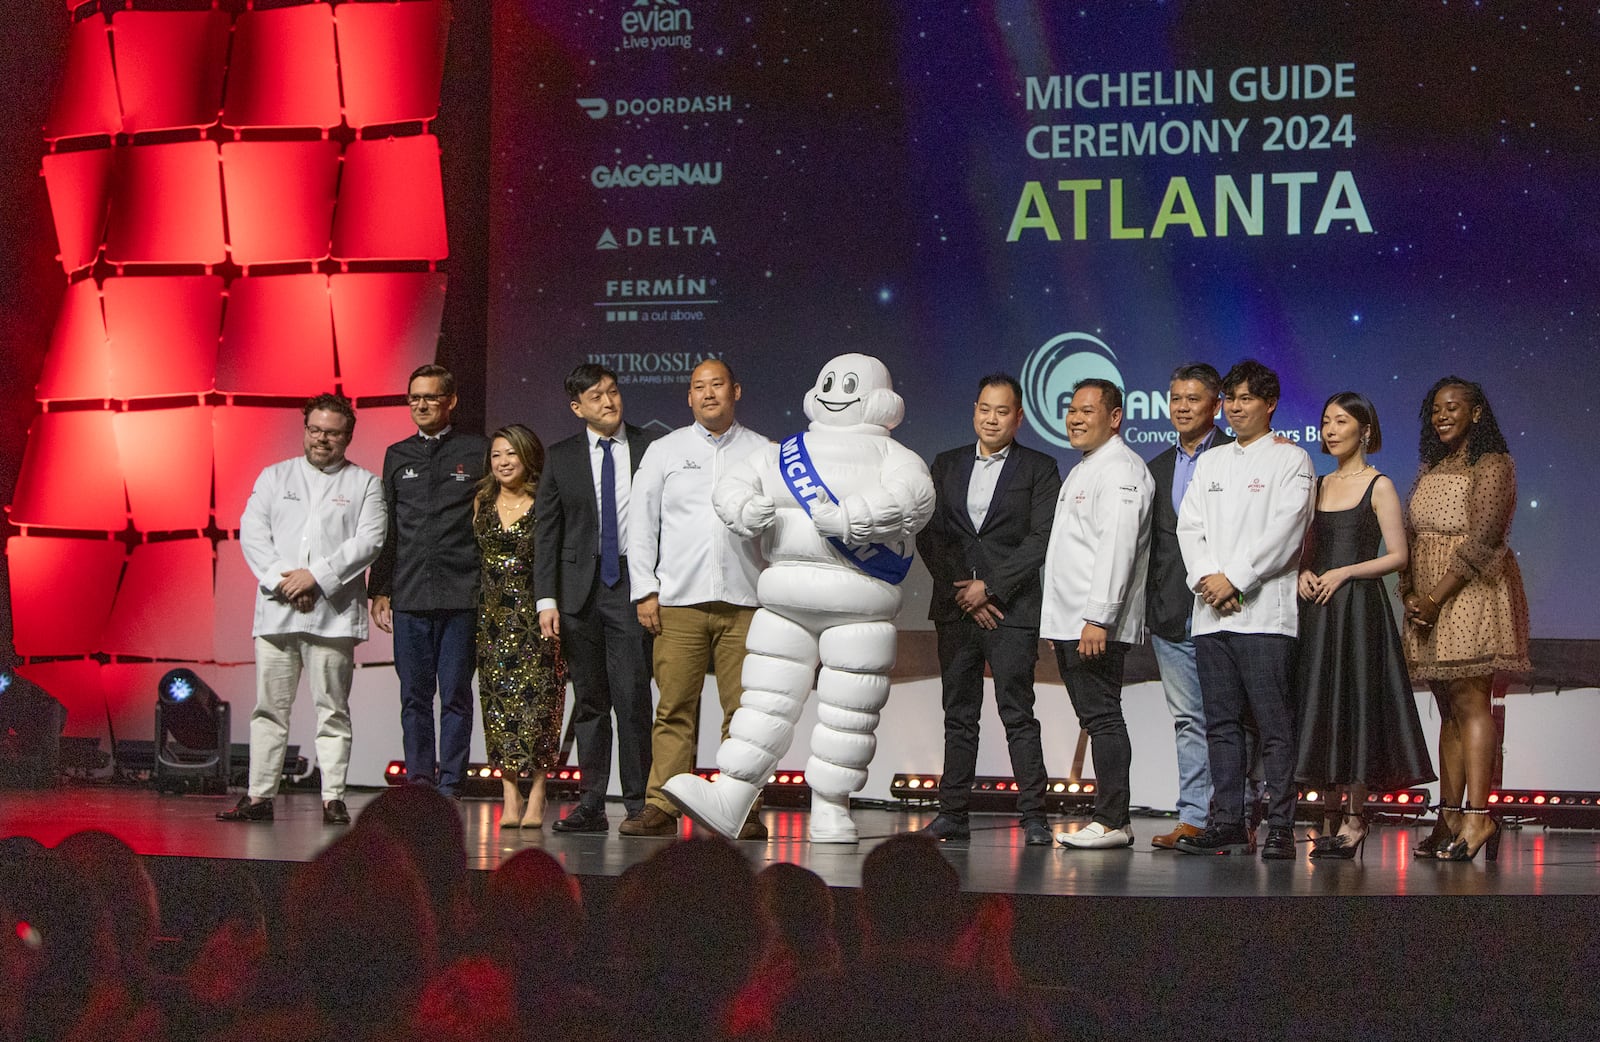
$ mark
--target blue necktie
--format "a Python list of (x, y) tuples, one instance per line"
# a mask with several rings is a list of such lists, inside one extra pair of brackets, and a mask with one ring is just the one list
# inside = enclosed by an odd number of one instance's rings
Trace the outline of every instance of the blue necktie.
[(602, 583), (608, 587), (614, 586), (620, 578), (620, 568), (615, 480), (616, 470), (612, 452), (613, 441), (608, 438), (599, 441), (603, 454), (601, 469), (600, 512), (600, 576)]

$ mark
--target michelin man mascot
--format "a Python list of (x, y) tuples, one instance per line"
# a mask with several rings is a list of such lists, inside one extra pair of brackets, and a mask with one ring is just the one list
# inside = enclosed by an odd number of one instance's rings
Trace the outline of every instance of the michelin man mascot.
[(712, 496), (718, 517), (737, 535), (760, 537), (769, 566), (760, 576), (757, 589), (760, 605), (748, 632), (742, 700), (716, 758), (720, 776), (713, 782), (682, 773), (664, 783), (665, 795), (700, 824), (729, 838), (736, 835), (780, 758), (787, 752), (815, 676), (819, 704), (805, 776), (813, 792), (808, 836), (817, 843), (855, 843), (858, 832), (848, 813), (849, 795), (864, 786), (876, 743), (874, 733), (889, 692), (888, 673), (896, 658), (896, 616), (915, 534), (927, 524), (934, 507), (934, 489), (925, 462), (889, 437), (904, 415), (904, 401), (893, 391), (889, 371), (876, 357), (846, 353), (827, 362), (803, 401), (809, 429), (748, 457), (719, 481)]

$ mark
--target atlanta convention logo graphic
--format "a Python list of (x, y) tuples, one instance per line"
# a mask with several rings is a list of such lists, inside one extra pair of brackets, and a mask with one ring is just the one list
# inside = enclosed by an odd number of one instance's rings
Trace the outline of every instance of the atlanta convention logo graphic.
[(1062, 448), (1071, 447), (1064, 424), (1074, 384), (1086, 378), (1104, 378), (1126, 391), (1125, 382), (1118, 368), (1115, 354), (1108, 345), (1093, 335), (1082, 332), (1067, 332), (1051, 338), (1031, 353), (1024, 364), (1020, 379), (1023, 389), (1025, 414), (1032, 428), (1049, 443)]

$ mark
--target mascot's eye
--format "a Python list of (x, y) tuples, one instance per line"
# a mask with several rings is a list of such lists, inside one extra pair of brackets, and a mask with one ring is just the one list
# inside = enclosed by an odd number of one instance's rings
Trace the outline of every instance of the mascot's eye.
[(856, 374), (852, 373), (846, 373), (842, 379), (841, 384), (842, 391), (847, 394), (854, 394), (858, 386), (858, 378)]
[(820, 388), (821, 393), (830, 393), (833, 387), (834, 375), (832, 372), (828, 372), (823, 378)]

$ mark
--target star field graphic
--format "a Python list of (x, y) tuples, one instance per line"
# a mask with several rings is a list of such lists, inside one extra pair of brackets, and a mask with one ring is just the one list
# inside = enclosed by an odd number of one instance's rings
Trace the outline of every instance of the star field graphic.
[[(1279, 370), (1284, 389), (1275, 426), (1303, 441), (1325, 471), (1315, 440), (1323, 400), (1344, 389), (1367, 393), (1382, 417), (1386, 448), (1372, 459), (1405, 491), (1416, 473), (1420, 399), (1434, 379), (1451, 372), (1485, 385), (1518, 464), (1519, 504), (1511, 540), (1525, 575), (1536, 637), (1600, 638), (1600, 616), (1587, 592), (1600, 584), (1600, 567), (1580, 536), (1600, 511), (1590, 448), (1597, 416), (1586, 378), (1600, 356), (1600, 218), (1589, 199), (1600, 164), (1600, 31), (1590, 14), (1555, 5), (1079, 2), (958, 4), (754, 3), (503, 0), (496, 7), (489, 421), (529, 420), (548, 442), (577, 430), (559, 383), (568, 368), (591, 357), (620, 371), (630, 422), (681, 426), (688, 369), (708, 353), (726, 358), (744, 386), (740, 419), (773, 438), (800, 429), (799, 392), (825, 357), (850, 349), (884, 358), (908, 407), (899, 438), (926, 456), (969, 440), (974, 382), (995, 369), (1018, 374), (1041, 345), (1072, 331), (1105, 343), (1130, 397), (1124, 432), (1146, 458), (1163, 449), (1170, 431), (1160, 398), (1177, 363), (1258, 357)], [(1228, 120), (1215, 148), (1104, 154), (1145, 125), (1188, 142)], [(1314, 94), (1312, 68), (1349, 68), (1344, 96), (1292, 97), (1292, 82)], [(1210, 71), (1209, 100), (1170, 96), (1181, 70)], [(1166, 85), (1139, 98), (1098, 89), (1140, 72)], [(1088, 83), (1054, 107), (1039, 103), (1050, 82)], [(1034, 408), (1023, 440), (1052, 450), (1038, 431), (1056, 419)], [(1245, 221), (1257, 177), (1259, 233)]]

